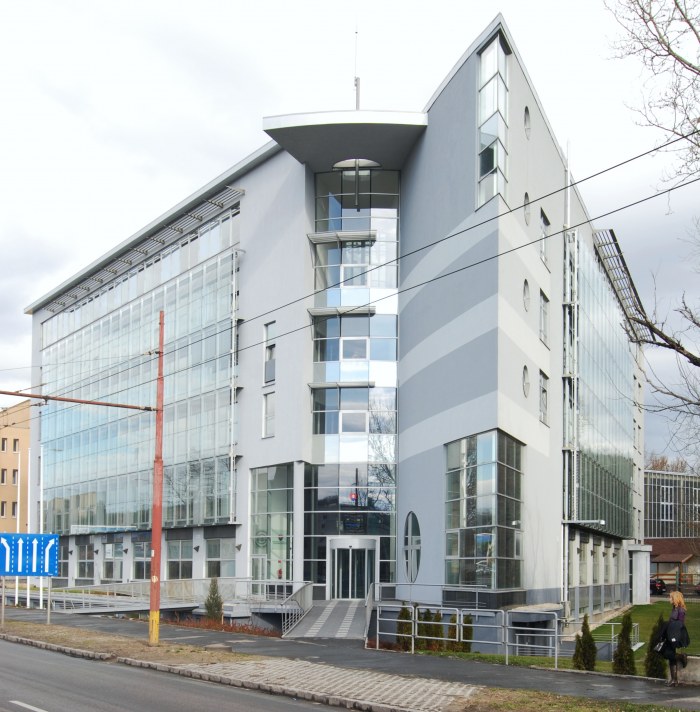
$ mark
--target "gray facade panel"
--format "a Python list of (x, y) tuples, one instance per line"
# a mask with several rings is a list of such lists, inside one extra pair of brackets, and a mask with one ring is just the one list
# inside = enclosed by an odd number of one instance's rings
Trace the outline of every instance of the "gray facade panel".
[(400, 432), (416, 425), (423, 420), (497, 390), (497, 370), (493, 354), (497, 352), (497, 330), (493, 329), (473, 341), (460, 346), (446, 356), (437, 360), (401, 385), (399, 395), (401, 412)]
[[(400, 316), (400, 355), (406, 354), (422, 341), (431, 337), (431, 334), (463, 313), (497, 293), (498, 289), (498, 265), (495, 259), (482, 264), (477, 263), (494, 255), (497, 248), (497, 233), (492, 233), (459, 255), (458, 249), (468, 238), (462, 237), (453, 238), (456, 248), (454, 257), (449, 258), (447, 265), (435, 274), (427, 275), (422, 279), (435, 279), (439, 280), (421, 288), (419, 298), (413, 299), (403, 306)], [(440, 279), (441, 276), (463, 268), (462, 272)], [(468, 334), (454, 334), (456, 339), (468, 338)], [(426, 252), (426, 258), (431, 253)]]

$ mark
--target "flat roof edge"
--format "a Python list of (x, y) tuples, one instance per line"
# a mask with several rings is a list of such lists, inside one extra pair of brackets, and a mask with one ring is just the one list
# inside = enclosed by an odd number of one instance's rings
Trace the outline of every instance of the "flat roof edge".
[(100, 257), (95, 261), (26, 307), (24, 313), (30, 315), (49, 303), (60, 294), (69, 290), (134, 246), (150, 234), (160, 229), (193, 206), (201, 202), (210, 194), (215, 192), (227, 182), (238, 178), (264, 162), (277, 153), (283, 150), (275, 141), (269, 141), (263, 146), (212, 180), (177, 204), (133, 235)]
[(293, 127), (350, 124), (383, 124), (394, 125), (427, 126), (428, 119), (426, 112), (390, 111), (360, 110), (344, 110), (336, 111), (301, 113), (263, 117), (263, 130), (267, 132), (273, 130)]

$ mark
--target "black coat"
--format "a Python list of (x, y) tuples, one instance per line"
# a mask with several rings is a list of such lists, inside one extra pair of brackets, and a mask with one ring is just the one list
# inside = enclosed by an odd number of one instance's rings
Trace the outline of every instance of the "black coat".
[(674, 661), (676, 656), (676, 650), (679, 648), (686, 648), (690, 643), (688, 631), (683, 621), (672, 619), (665, 623), (661, 631), (660, 639), (664, 641), (664, 645), (661, 651), (661, 655), (669, 660)]

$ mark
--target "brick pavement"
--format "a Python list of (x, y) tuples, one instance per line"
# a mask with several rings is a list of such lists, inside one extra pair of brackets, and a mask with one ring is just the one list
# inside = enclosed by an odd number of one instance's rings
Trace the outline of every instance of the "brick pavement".
[(454, 682), (354, 669), (347, 669), (325, 664), (289, 659), (259, 658), (228, 663), (196, 664), (173, 666), (120, 658), (119, 662), (180, 674), (197, 679), (264, 691), (351, 709), (379, 712), (406, 710), (413, 712), (445, 712), (450, 709), (461, 709), (477, 687)]

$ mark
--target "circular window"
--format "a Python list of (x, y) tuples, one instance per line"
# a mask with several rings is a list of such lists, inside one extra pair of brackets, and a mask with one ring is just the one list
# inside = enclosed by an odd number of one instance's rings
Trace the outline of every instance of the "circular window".
[(527, 279), (525, 279), (523, 285), (523, 304), (526, 311), (528, 311), (530, 304), (530, 292), (529, 283)]
[(529, 225), (530, 221), (530, 202), (529, 195), (527, 192), (524, 194), (523, 203), (524, 217), (526, 225)]
[(406, 517), (404, 535), (404, 556), (408, 581), (412, 583), (416, 580), (420, 566), (421, 546), (420, 528), (417, 517), (414, 512), (410, 511)]
[(531, 130), (531, 121), (529, 109), (526, 105), (524, 112), (524, 126), (525, 134), (528, 139), (530, 138)]
[(523, 392), (526, 398), (527, 396), (528, 398), (530, 387), (529, 372), (527, 366), (523, 366), (522, 381)]

